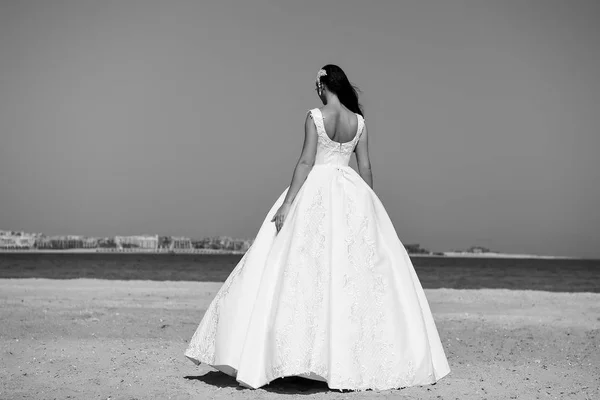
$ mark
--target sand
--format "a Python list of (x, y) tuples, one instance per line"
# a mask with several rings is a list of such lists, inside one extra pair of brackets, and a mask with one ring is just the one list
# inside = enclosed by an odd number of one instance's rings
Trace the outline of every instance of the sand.
[(0, 382), (0, 399), (275, 399), (286, 398), (313, 399), (546, 399), (600, 399), (600, 294), (584, 293), (553, 293), (537, 291), (431, 289), (426, 291), (452, 370), (450, 374), (435, 385), (379, 392), (343, 392), (330, 390), (322, 383), (303, 380), (278, 380), (258, 390), (241, 388), (234, 379), (205, 366), (196, 366), (184, 357), (183, 352), (205, 310), (222, 283), (92, 280), (0, 279), (0, 341), (1, 345)]

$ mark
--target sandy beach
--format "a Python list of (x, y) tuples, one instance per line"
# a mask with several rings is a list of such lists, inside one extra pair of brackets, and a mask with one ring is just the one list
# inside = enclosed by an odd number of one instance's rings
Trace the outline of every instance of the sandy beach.
[(452, 370), (450, 374), (435, 385), (380, 392), (348, 392), (330, 391), (323, 383), (301, 380), (278, 380), (256, 391), (239, 387), (235, 380), (206, 366), (197, 367), (182, 355), (205, 309), (222, 283), (136, 281), (24, 279), (1, 279), (0, 284), (0, 338), (2, 353), (0, 368), (0, 399), (272, 399), (287, 398), (342, 399), (364, 398), (441, 399), (600, 399), (600, 293), (553, 293), (538, 291), (430, 289), (426, 291)]

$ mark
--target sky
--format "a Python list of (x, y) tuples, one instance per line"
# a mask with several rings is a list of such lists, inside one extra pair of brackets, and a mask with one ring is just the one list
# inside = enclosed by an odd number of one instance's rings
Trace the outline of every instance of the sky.
[(389, 214), (402, 244), (418, 243), (434, 252), (481, 246), (504, 252), (600, 258), (600, 19), (600, 1), (521, 0), (517, 1), (226, 1), (60, 1), (0, 1), (0, 229), (96, 236), (147, 234), (254, 238), (269, 209), (289, 184), (303, 144), (306, 110), (322, 106), (313, 88), (317, 69), (328, 63), (338, 64), (360, 89), (369, 135), (374, 189)]

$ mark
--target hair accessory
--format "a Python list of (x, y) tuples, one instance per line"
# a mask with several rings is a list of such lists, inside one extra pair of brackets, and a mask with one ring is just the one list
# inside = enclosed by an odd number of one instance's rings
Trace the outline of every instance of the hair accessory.
[(320, 77), (328, 75), (324, 69), (320, 69), (317, 74), (316, 81), (317, 86), (320, 87), (321, 87)]

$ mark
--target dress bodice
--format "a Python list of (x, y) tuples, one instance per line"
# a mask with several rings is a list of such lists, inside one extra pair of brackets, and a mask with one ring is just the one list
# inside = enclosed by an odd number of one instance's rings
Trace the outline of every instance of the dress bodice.
[(348, 165), (353, 151), (356, 146), (363, 131), (364, 125), (364, 119), (361, 115), (356, 113), (358, 120), (357, 132), (352, 140), (344, 143), (340, 143), (330, 139), (325, 130), (323, 117), (320, 108), (314, 108), (309, 111), (317, 129), (318, 138), (317, 151), (315, 161), (315, 165), (324, 164), (329, 164), (345, 166)]

